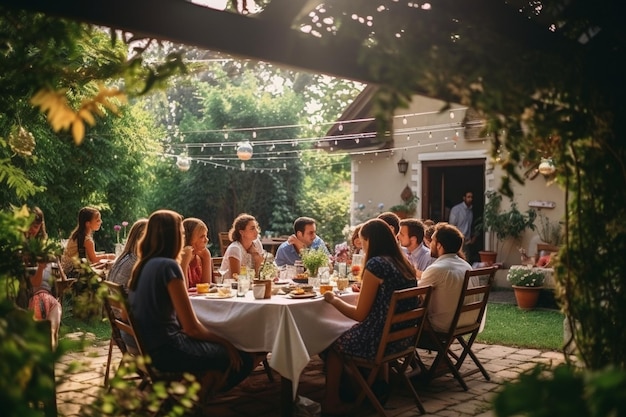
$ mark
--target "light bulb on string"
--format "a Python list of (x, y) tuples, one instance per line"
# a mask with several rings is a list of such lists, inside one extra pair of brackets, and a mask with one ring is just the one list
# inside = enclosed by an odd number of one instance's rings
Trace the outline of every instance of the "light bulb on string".
[(237, 156), (240, 160), (245, 161), (246, 161), (252, 158), (253, 152), (252, 144), (248, 141), (244, 141), (240, 142), (237, 145)]
[(256, 139), (257, 135), (256, 131), (253, 131), (252, 134), (252, 138), (255, 139)]
[(180, 171), (185, 172), (189, 170), (191, 165), (189, 157), (185, 154), (182, 154), (177, 157), (176, 165)]
[(455, 117), (455, 115), (453, 111), (450, 111), (449, 115), (451, 119), (454, 119)]
[(360, 140), (359, 138), (355, 138), (355, 143), (358, 144)]
[(343, 124), (339, 124), (338, 129), (340, 132), (343, 131)]
[(229, 135), (228, 134), (226, 131), (224, 134), (224, 138), (227, 140)]
[(407, 135), (406, 140), (409, 141), (410, 139), (410, 135)]
[(408, 122), (406, 116), (404, 116), (402, 121), (403, 125), (406, 125)]
[(240, 164), (241, 171), (245, 171), (245, 162), (241, 162), (241, 166)]
[(433, 133), (429, 132), (429, 139), (432, 139), (432, 134)]
[(223, 144), (220, 144), (219, 151), (222, 151), (223, 149)]

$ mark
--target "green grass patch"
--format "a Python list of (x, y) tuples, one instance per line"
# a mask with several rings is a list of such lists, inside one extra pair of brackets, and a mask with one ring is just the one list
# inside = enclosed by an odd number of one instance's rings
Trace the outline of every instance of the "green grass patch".
[(561, 350), (563, 343), (563, 323), (564, 315), (559, 311), (546, 309), (525, 311), (519, 309), (516, 305), (489, 303), (487, 309), (487, 317), (484, 331), (477, 336), (477, 343), (496, 344), (519, 347), (554, 350)]

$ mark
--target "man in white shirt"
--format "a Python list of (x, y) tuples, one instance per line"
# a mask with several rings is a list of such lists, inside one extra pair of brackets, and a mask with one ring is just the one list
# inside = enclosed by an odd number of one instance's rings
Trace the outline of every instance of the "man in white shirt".
[(400, 220), (397, 238), (402, 247), (407, 250), (407, 256), (409, 260), (416, 269), (416, 278), (420, 279), (424, 270), (436, 260), (430, 255), (430, 249), (423, 244), (424, 232), (424, 225), (420, 220), (413, 218), (409, 218)]
[(462, 202), (452, 207), (448, 222), (452, 225), (456, 226), (461, 232), (464, 238), (463, 248), (463, 252), (465, 255), (467, 260), (471, 260), (470, 247), (475, 241), (476, 237), (472, 235), (473, 215), (473, 193), (468, 191), (464, 194)]
[[(435, 331), (442, 332), (448, 332), (458, 303), (464, 280), (465, 272), (472, 269), (468, 263), (457, 255), (463, 243), (463, 237), (458, 228), (446, 223), (438, 223), (436, 227), (430, 245), (431, 254), (436, 260), (422, 273), (422, 277), (419, 281), (419, 287), (431, 285), (433, 287), (427, 313), (430, 323)], [(472, 277), (468, 285), (470, 288), (479, 285), (479, 277)]]

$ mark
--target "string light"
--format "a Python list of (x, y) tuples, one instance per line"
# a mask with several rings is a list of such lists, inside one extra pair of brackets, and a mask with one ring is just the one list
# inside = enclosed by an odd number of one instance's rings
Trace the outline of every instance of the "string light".
[[(275, 152), (276, 146), (291, 144), (294, 148), (297, 144), (312, 143), (318, 144), (316, 148), (304, 151), (320, 153), (325, 145), (333, 151), (339, 151), (334, 147), (329, 147), (330, 142), (339, 147), (339, 142), (347, 140), (354, 140), (354, 143), (359, 144), (361, 138), (373, 139), (377, 137), (376, 132), (363, 132), (356, 134), (351, 134), (327, 136), (320, 138), (309, 138), (266, 140), (252, 142), (246, 141), (250, 147), (257, 144), (267, 146), (267, 152), (280, 156), (282, 151)], [(460, 123), (455, 122), (446, 124), (399, 128), (393, 134), (394, 138), (404, 133), (406, 141), (410, 141), (411, 134), (424, 132), (428, 132), (428, 138), (432, 139), (433, 132), (453, 131), (455, 142), (459, 136)], [(203, 143), (175, 143), (167, 148), (166, 152), (171, 154), (160, 157), (174, 156), (175, 148), (183, 147), (184, 151), (181, 156), (190, 148), (198, 148), (201, 154), (205, 149), (219, 147), (220, 152), (224, 151), (224, 146), (230, 147), (230, 144), (205, 142)], [(229, 163), (233, 157), (222, 158), (211, 155), (204, 157), (197, 155), (190, 157), (186, 155), (190, 166), (193, 161), (204, 166), (208, 164), (226, 169), (235, 169), (239, 168), (217, 163), (218, 160)], [(377, 157), (381, 151), (387, 159), (394, 149), (383, 150), (359, 151), (360, 155), (373, 154)], [(406, 149), (433, 146), (438, 150), (439, 143), (432, 143), (423, 144), (418, 140), (416, 145), (404, 147)], [(268, 129), (268, 127), (229, 129), (229, 131), (250, 131), (253, 137), (257, 137), (256, 129)], [(345, 123), (375, 120), (372, 118), (349, 121), (340, 121), (338, 128), (341, 132)], [(427, 112), (408, 115), (393, 116), (402, 118), (403, 122), (408, 117), (426, 114), (440, 114), (440, 112)], [(267, 167), (260, 168), (246, 167), (245, 170), (257, 172), (268, 171)], [(340, 153), (334, 152), (335, 156), (353, 156), (359, 154), (346, 151)], [(302, 150), (294, 151), (294, 159), (302, 156)], [(229, 137), (228, 131), (217, 130), (223, 132), (225, 140)], [(444, 143), (450, 138), (449, 134), (440, 143)], [(239, 142), (236, 147), (233, 143), (234, 150), (240, 150)], [(450, 111), (451, 118), (454, 118), (453, 111)], [(268, 157), (267, 162), (276, 158)], [(185, 165), (185, 159), (182, 157), (182, 164)], [(202, 133), (198, 131), (186, 133)], [(456, 143), (452, 146), (456, 148)], [(287, 156), (284, 158), (293, 158)], [(277, 172), (281, 170), (276, 168)], [(369, 161), (373, 162), (373, 158)]]

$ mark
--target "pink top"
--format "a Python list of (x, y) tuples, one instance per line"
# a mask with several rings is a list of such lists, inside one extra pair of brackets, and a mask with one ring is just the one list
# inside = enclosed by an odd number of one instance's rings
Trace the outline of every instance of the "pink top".
[(196, 284), (201, 282), (202, 278), (202, 265), (200, 260), (195, 254), (194, 257), (191, 261), (189, 265), (187, 273), (189, 281), (188, 284), (190, 288), (196, 286)]

